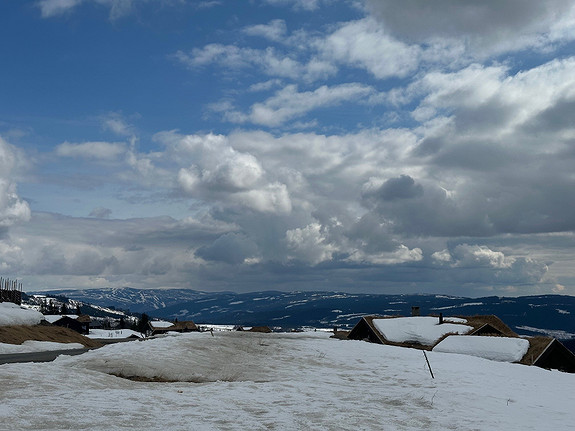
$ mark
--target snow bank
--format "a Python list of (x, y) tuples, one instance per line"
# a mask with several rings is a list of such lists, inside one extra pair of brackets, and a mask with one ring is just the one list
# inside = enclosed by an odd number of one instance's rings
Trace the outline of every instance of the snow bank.
[(74, 349), (82, 349), (86, 347), (81, 344), (77, 343), (63, 343), (43, 341), (28, 340), (19, 345), (0, 343), (0, 354), (26, 353)]
[(497, 361), (506, 362), (517, 362), (521, 360), (528, 350), (530, 345), (528, 340), (520, 338), (497, 337), (481, 336), (449, 336), (443, 340), (433, 348), (433, 351), (448, 353), (456, 353), (474, 356)]
[(400, 343), (407, 342), (417, 342), (426, 345), (433, 345), (443, 336), (450, 333), (459, 334), (466, 334), (474, 328), (467, 325), (452, 323), (447, 323), (439, 324), (438, 318), (434, 317), (422, 317), (410, 317), (383, 319), (374, 319), (373, 322), (376, 327), (384, 336), (387, 340)]
[(0, 326), (17, 325), (35, 325), (40, 323), (44, 316), (40, 312), (30, 309), (25, 308), (10, 302), (2, 302), (0, 305)]

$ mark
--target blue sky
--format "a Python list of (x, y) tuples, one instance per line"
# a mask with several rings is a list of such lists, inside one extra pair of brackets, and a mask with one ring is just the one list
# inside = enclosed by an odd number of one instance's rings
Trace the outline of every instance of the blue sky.
[(0, 267), (4, 276), (21, 279), (27, 289), (114, 287), (181, 287), (202, 290), (334, 290), (383, 293), (443, 293), (467, 296), (555, 293), (574, 294), (575, 177), (572, 168), (575, 155), (575, 2), (522, 0), (466, 2), (451, 0), (253, 0), (249, 1), (131, 0), (39, 0), (1, 3), (0, 10), (0, 190)]

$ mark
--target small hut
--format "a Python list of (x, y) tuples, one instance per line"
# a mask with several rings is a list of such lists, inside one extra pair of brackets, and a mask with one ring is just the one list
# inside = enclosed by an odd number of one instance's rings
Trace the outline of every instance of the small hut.
[(81, 334), (85, 335), (89, 334), (90, 322), (91, 321), (90, 316), (86, 315), (45, 315), (44, 317), (46, 321), (53, 325), (57, 326), (64, 327), (71, 329)]
[(534, 365), (542, 368), (551, 369), (556, 369), (564, 372), (575, 373), (575, 354), (562, 344), (559, 340), (549, 337), (537, 336), (539, 337), (529, 337), (530, 347), (521, 362), (527, 365)]
[(179, 321), (174, 323), (170, 322), (160, 321), (149, 321), (148, 323), (150, 330), (152, 336), (156, 335), (165, 334), (169, 332), (173, 332), (184, 333), (189, 332), (198, 331), (199, 329), (196, 324), (192, 321)]

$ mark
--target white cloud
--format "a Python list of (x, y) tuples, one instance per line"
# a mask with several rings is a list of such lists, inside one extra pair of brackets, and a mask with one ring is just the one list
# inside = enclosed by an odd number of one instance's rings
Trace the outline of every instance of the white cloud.
[(111, 112), (101, 118), (103, 128), (110, 131), (119, 136), (127, 137), (134, 136), (135, 132), (134, 127), (127, 122), (122, 116), (121, 114)]
[(267, 24), (261, 24), (245, 27), (243, 30), (244, 33), (251, 36), (260, 36), (275, 42), (280, 41), (286, 36), (287, 32), (287, 27), (285, 21), (281, 19), (276, 19), (271, 21)]
[(42, 17), (47, 18), (60, 15), (72, 10), (72, 9), (81, 4), (83, 0), (41, 0), (37, 2), (37, 6), (40, 8)]
[(248, 117), (250, 122), (271, 127), (280, 125), (292, 119), (305, 115), (311, 111), (322, 107), (338, 105), (344, 102), (356, 102), (360, 99), (365, 98), (376, 92), (372, 87), (356, 83), (352, 83), (329, 87), (324, 85), (312, 91), (303, 92), (299, 92), (297, 85), (289, 85), (285, 87), (270, 98), (263, 102), (252, 105)]
[[(133, 13), (136, 4), (140, 3), (151, 2), (160, 3), (164, 5), (170, 5), (184, 2), (184, 0), (103, 0), (40, 0), (36, 3), (40, 10), (43, 18), (49, 18), (67, 13), (71, 11), (83, 3), (92, 2), (105, 7), (109, 9), (109, 20), (115, 20)], [(211, 2), (210, 6), (219, 3), (215, 2)], [(207, 4), (208, 2), (203, 2)]]
[(237, 193), (230, 196), (230, 201), (253, 210), (264, 213), (271, 213), (286, 214), (291, 212), (292, 208), (292, 204), (288, 190), (285, 184), (277, 183), (268, 184), (260, 188)]
[(290, 6), (296, 10), (313, 11), (319, 8), (322, 0), (261, 0), (264, 2), (276, 6)]
[(417, 262), (423, 260), (423, 254), (420, 248), (409, 249), (406, 245), (400, 245), (394, 252), (380, 252), (378, 253), (370, 252), (360, 249), (353, 250), (347, 260), (351, 262), (375, 264), (376, 265), (394, 265), (412, 262)]
[(64, 142), (56, 147), (56, 154), (62, 157), (82, 158), (98, 160), (116, 160), (118, 157), (126, 152), (126, 145), (122, 143), (113, 143), (96, 141), (94, 142), (74, 143)]
[(336, 247), (329, 243), (326, 237), (322, 231), (322, 226), (318, 223), (312, 223), (305, 227), (293, 229), (286, 232), (286, 239), (290, 253), (290, 258), (299, 260), (308, 264), (315, 265), (324, 261), (331, 260), (333, 253), (337, 251)]
[(515, 259), (506, 257), (502, 252), (492, 250), (485, 246), (463, 244), (456, 246), (452, 253), (455, 266), (466, 267), (488, 267), (501, 269), (504, 268), (509, 268), (515, 261)]
[(345, 23), (338, 29), (324, 39), (320, 39), (315, 42), (324, 57), (352, 66), (364, 68), (377, 78), (382, 79), (396, 76), (404, 77), (414, 72), (418, 65), (421, 49), (417, 46), (410, 46), (394, 39), (387, 34), (375, 20), (367, 18), (362, 20)]
[(240, 69), (256, 67), (263, 73), (270, 76), (293, 79), (302, 79), (310, 82), (335, 74), (336, 68), (330, 63), (313, 58), (306, 62), (301, 62), (291, 54), (282, 54), (272, 47), (264, 49), (256, 49), (215, 43), (206, 45), (202, 48), (195, 48), (189, 53), (179, 51), (174, 54), (175, 58), (191, 69), (207, 66), (213, 64), (236, 71)]
[(178, 184), (182, 191), (191, 196), (204, 199), (208, 202), (216, 202), (223, 207), (230, 206), (238, 206), (265, 213), (288, 213), (293, 209), (287, 186), (275, 180), (273, 175), (268, 173), (258, 158), (247, 152), (239, 151), (234, 148), (227, 137), (213, 134), (184, 136), (173, 133), (166, 132), (156, 137), (168, 146), (168, 153), (180, 164), (184, 164), (188, 160), (194, 161), (193, 165), (183, 166), (178, 170), (177, 177)]

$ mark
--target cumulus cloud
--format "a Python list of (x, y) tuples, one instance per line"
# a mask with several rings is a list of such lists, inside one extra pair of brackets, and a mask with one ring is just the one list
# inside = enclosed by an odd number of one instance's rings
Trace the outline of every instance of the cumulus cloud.
[(333, 253), (337, 251), (336, 247), (328, 242), (326, 237), (322, 230), (322, 226), (318, 223), (313, 223), (305, 227), (293, 229), (286, 232), (286, 240), (291, 253), (289, 257), (314, 265), (332, 258)]
[(534, 284), (542, 281), (548, 270), (548, 266), (544, 263), (528, 257), (510, 257), (499, 251), (495, 251), (485, 246), (465, 244), (458, 244), (452, 249), (435, 252), (431, 257), (439, 266), (448, 265), (454, 270), (449, 272), (450, 276), (460, 280), (474, 278), (474, 282), (481, 283), (503, 284), (507, 283), (511, 285), (525, 283)]

